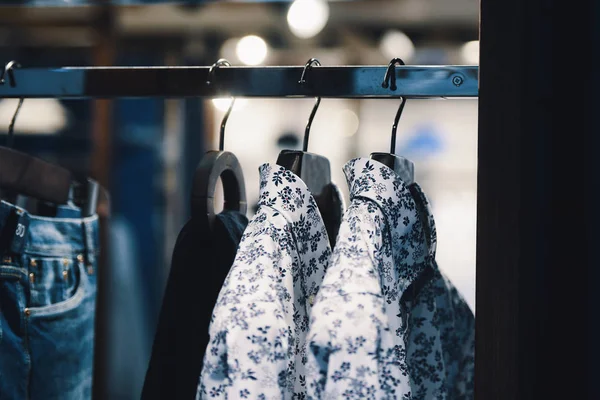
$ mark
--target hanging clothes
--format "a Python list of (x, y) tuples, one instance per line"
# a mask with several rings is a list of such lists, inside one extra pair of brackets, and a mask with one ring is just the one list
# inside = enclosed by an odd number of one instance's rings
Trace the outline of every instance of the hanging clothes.
[(0, 201), (0, 399), (59, 399), (70, 400), (91, 398), (94, 348), (94, 330), (99, 244), (99, 220), (97, 215), (81, 218), (81, 210), (67, 209), (57, 211), (64, 217), (56, 218), (35, 215), (4, 201)]
[(468, 306), (450, 283), (443, 276), (435, 264), (435, 229), (432, 218), (428, 236), (414, 198), (404, 184), (390, 168), (374, 160), (361, 158), (348, 162), (344, 168), (350, 190), (351, 203), (344, 216), (330, 266), (312, 308), (307, 371), (308, 399), (342, 398), (369, 399), (442, 399), (473, 398), (455, 395), (461, 390), (468, 392), (458, 381), (465, 378), (470, 383), (473, 377), (465, 377), (464, 373), (473, 359), (474, 316)]
[(260, 169), (260, 193), (259, 208), (249, 224), (241, 241), (234, 264), (219, 295), (210, 328), (210, 343), (206, 352), (197, 398), (202, 399), (208, 398), (295, 399), (305, 396), (306, 335), (309, 327), (309, 316), (313, 300), (318, 291), (329, 262), (331, 251), (324, 223), (313, 197), (302, 180), (290, 171), (278, 165), (264, 164)]
[[(435, 258), (435, 254), (437, 242), (437, 234), (433, 215), (429, 200), (416, 182), (408, 187), (412, 194), (418, 209), (429, 249), (431, 266), (428, 270), (434, 274), (422, 274), (420, 279), (424, 282), (413, 286), (416, 292), (420, 289), (420, 296), (415, 292), (412, 297), (418, 301), (421, 308), (420, 312), (416, 312), (417, 308), (417, 302), (413, 303), (411, 315), (413, 318), (408, 323), (409, 328), (420, 323), (419, 319), (426, 315), (423, 307), (430, 307), (431, 299), (435, 297), (437, 293), (447, 293), (447, 301), (455, 305), (449, 309), (455, 312), (454, 325), (448, 324), (443, 332), (449, 338), (448, 342), (455, 340), (454, 344), (449, 343), (444, 348), (446, 360), (455, 360), (455, 368), (451, 369), (446, 379), (448, 386), (448, 399), (458, 399), (463, 400), (474, 399), (474, 381), (475, 321), (474, 316), (470, 308), (454, 286), (439, 270)], [(419, 340), (416, 336), (420, 334), (420, 328), (410, 332), (414, 339), (409, 339), (409, 344)], [(452, 335), (451, 327), (462, 333), (458, 335)], [(444, 298), (439, 299), (443, 305)], [(424, 281), (430, 281), (429, 285)]]
[(194, 219), (189, 220), (180, 232), (173, 252), (172, 263), (161, 309), (148, 370), (146, 374), (142, 395), (142, 400), (163, 399), (194, 399), (202, 366), (205, 350), (209, 342), (208, 331), (212, 312), (220, 289), (233, 263), (242, 234), (248, 223), (247, 217), (236, 211), (225, 210), (216, 216), (214, 228), (210, 229)]

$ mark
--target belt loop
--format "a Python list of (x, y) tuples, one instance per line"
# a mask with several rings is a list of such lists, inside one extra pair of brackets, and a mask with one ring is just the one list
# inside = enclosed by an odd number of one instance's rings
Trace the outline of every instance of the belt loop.
[(91, 221), (84, 219), (82, 223), (84, 241), (85, 251), (85, 256), (86, 270), (90, 275), (94, 273), (94, 268), (96, 263), (96, 259), (95, 248), (97, 244), (96, 235), (96, 230), (94, 226), (96, 221), (91, 219)]
[(15, 209), (15, 213), (17, 216), (17, 223), (15, 228), (12, 242), (11, 249), (14, 253), (21, 254), (24, 252), (25, 247), (29, 234), (30, 217), (28, 213), (22, 210)]
[(0, 251), (4, 254), (22, 254), (24, 250), (28, 236), (28, 234), (30, 219), (28, 214), (22, 210), (12, 208), (7, 214), (3, 212), (0, 233)]
[(0, 204), (0, 256), (4, 256), (10, 247), (10, 241), (7, 234), (9, 227), (7, 226), (10, 213), (8, 208)]

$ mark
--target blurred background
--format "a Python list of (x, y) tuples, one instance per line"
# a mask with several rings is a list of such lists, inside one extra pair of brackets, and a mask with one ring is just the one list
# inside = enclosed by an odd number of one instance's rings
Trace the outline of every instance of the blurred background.
[[(386, 65), (394, 56), (415, 65), (478, 64), (479, 0), (380, 0), (212, 1), (170, 2), (151, 0), (90, 1), (86, 0), (16, 0), (0, 2), (0, 62), (17, 59), (23, 67), (134, 65), (210, 65), (220, 58), (226, 58), (234, 65), (302, 65), (313, 56), (324, 65)], [(15, 125), (15, 147), (97, 177), (111, 193), (110, 253), (114, 279), (111, 284), (120, 312), (114, 315), (115, 346), (113, 359), (119, 368), (114, 371), (113, 399), (139, 398), (174, 243), (189, 214), (189, 190), (194, 169), (205, 151), (216, 148), (218, 128), (231, 99), (153, 99), (86, 100), (26, 99)], [(477, 99), (452, 100), (408, 100), (398, 128), (397, 153), (414, 161), (417, 179), (432, 202), (438, 233), (437, 262), (475, 310), (476, 179), (477, 171)], [(251, 216), (258, 198), (258, 166), (265, 162), (275, 162), (281, 148), (301, 148), (303, 133), (314, 99), (237, 99), (226, 129), (225, 149), (236, 154), (244, 169)], [(399, 100), (361, 100), (323, 99), (312, 127), (309, 151), (329, 157), (334, 178), (347, 198), (348, 191), (341, 168), (348, 159), (388, 150), (392, 124)], [(18, 100), (0, 100), (0, 132), (5, 133)]]

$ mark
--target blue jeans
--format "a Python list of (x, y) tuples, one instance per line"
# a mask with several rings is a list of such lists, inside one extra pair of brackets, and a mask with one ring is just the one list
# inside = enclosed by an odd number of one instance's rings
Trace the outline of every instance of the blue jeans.
[(94, 326), (98, 240), (98, 217), (73, 218), (73, 209), (66, 210), (54, 218), (35, 216), (1, 200), (0, 205), (0, 400), (15, 400), (57, 399), (66, 400), (91, 398), (94, 337)]

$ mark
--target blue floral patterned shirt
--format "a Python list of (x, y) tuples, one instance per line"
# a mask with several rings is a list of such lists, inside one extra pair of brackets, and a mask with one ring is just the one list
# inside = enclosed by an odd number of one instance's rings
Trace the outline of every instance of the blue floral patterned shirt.
[(474, 315), (449, 281), (441, 274), (435, 263), (435, 225), (426, 198), (418, 186), (407, 188), (392, 169), (374, 160), (359, 158), (346, 163), (344, 169), (350, 189), (351, 203), (344, 215), (332, 259), (310, 315), (309, 346), (307, 369), (307, 394), (310, 399), (473, 399)]
[(305, 365), (307, 360), (306, 336), (309, 326), (309, 318), (312, 302), (319, 289), (331, 257), (331, 250), (324, 224), (313, 197), (299, 177), (282, 167), (270, 164), (260, 166), (260, 194), (259, 207), (244, 233), (233, 265), (216, 302), (209, 331), (210, 338), (199, 383), (197, 398), (242, 399), (306, 399)]

